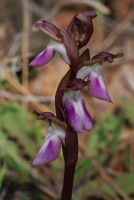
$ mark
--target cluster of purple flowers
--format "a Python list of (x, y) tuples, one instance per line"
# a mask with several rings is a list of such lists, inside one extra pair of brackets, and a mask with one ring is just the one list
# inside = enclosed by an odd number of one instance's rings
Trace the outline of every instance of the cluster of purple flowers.
[(80, 56), (79, 50), (87, 44), (91, 37), (93, 32), (93, 26), (92, 19), (96, 17), (96, 13), (90, 11), (80, 14), (76, 14), (71, 21), (66, 31), (63, 27), (61, 31), (55, 26), (51, 23), (44, 21), (35, 24), (35, 28), (36, 27), (51, 37), (51, 40), (44, 51), (43, 51), (28, 65), (35, 67), (42, 66), (48, 63), (53, 57), (56, 51), (58, 52), (69, 66), (69, 70), (67, 74), (62, 81), (63, 85), (60, 88), (60, 94), (62, 98), (62, 105), (59, 106), (62, 111), (65, 120), (62, 120), (55, 116), (51, 113), (40, 113), (34, 112), (39, 120), (45, 120), (49, 125), (44, 142), (33, 162), (33, 165), (41, 165), (52, 161), (56, 159), (60, 153), (60, 149), (61, 145), (66, 146), (66, 129), (69, 125), (75, 132), (82, 133), (83, 130), (90, 131), (93, 127), (93, 122), (90, 115), (87, 110), (85, 104), (84, 100), (81, 95), (81, 91), (86, 85), (89, 92), (93, 97), (110, 102), (112, 102), (110, 98), (103, 80), (102, 73), (102, 64), (106, 61), (110, 63), (113, 62), (114, 58), (120, 57), (119, 55), (115, 55), (105, 52), (101, 52), (94, 56), (95, 57), (90, 58), (90, 54), (87, 48)]

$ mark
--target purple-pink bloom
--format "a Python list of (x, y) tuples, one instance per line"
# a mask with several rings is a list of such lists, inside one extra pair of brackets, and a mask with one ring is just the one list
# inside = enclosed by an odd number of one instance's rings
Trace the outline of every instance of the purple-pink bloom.
[(56, 51), (57, 52), (63, 57), (63, 58), (66, 63), (73, 66), (74, 68), (77, 67), (78, 63), (79, 53), (78, 48), (76, 42), (65, 29), (62, 29), (62, 34), (60, 31), (57, 27), (50, 23), (45, 21), (40, 22), (42, 23), (36, 23), (35, 26), (39, 29), (41, 30), (49, 36), (51, 37), (51, 41), (50, 42), (47, 46), (45, 50), (44, 50), (36, 57), (30, 62), (29, 66), (41, 66), (47, 64), (53, 57)]
[(118, 54), (116, 55), (106, 52), (101, 52), (96, 55), (90, 60), (90, 55), (89, 50), (87, 50), (81, 54), (80, 59), (83, 65), (78, 71), (76, 75), (76, 78), (80, 78), (84, 80), (87, 76), (88, 78), (89, 83), (88, 86), (88, 90), (89, 92), (92, 96), (97, 98), (103, 100), (110, 102), (112, 102), (109, 95), (103, 80), (103, 78), (101, 70), (102, 69), (101, 64), (107, 61), (107, 62), (111, 62), (110, 63), (114, 61), (114, 59), (119, 57), (123, 55), (122, 54)]
[(63, 44), (53, 40), (52, 39), (48, 45), (47, 45), (46, 49), (42, 51), (39, 55), (30, 62), (29, 66), (41, 66), (47, 64), (53, 57), (56, 51), (61, 55), (66, 63), (70, 64), (70, 61), (67, 54), (65, 46)]
[(61, 142), (61, 140), (64, 145), (65, 143), (65, 131), (63, 129), (57, 128), (52, 122), (52, 125), (48, 127), (46, 134), (46, 136), (44, 142), (36, 156), (32, 164), (35, 165), (41, 165), (54, 161), (58, 157), (60, 152)]
[(69, 92), (64, 93), (63, 98), (63, 104), (65, 108), (69, 125), (77, 132), (81, 133), (84, 131), (82, 130), (90, 131), (93, 127), (93, 123), (91, 118), (85, 106), (85, 103), (81, 96), (81, 91), (74, 91), (70, 90)]
[(105, 85), (103, 79), (101, 71), (101, 65), (99, 64), (95, 64), (92, 66), (85, 66), (80, 69), (77, 73), (76, 77), (79, 78), (85, 79), (87, 76), (89, 81), (90, 81), (88, 85), (88, 90), (89, 92), (92, 96), (97, 98), (103, 100), (110, 102), (112, 102), (110, 98)]

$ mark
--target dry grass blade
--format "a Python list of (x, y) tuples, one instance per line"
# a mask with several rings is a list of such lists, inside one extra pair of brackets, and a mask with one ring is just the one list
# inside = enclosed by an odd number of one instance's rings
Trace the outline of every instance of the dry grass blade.
[(103, 181), (107, 183), (109, 186), (115, 190), (117, 194), (119, 194), (122, 198), (124, 200), (133, 200), (128, 196), (127, 196), (115, 182), (108, 176), (102, 167), (101, 167), (100, 171), (99, 169), (100, 175)]
[(111, 32), (102, 43), (97, 45), (96, 48), (97, 52), (99, 49), (100, 51), (103, 46), (103, 49), (108, 49), (110, 47), (120, 34), (122, 34), (122, 32), (126, 30), (130, 25), (132, 23), (133, 17), (134, 15), (132, 11), (128, 16), (124, 19), (115, 27), (113, 31), (111, 31)]
[(44, 184), (43, 186), (38, 184), (34, 185), (42, 192), (48, 196), (53, 199), (57, 199), (58, 197), (55, 193), (49, 190), (48, 188), (44, 187)]
[(2, 90), (0, 90), (0, 96), (6, 98), (22, 102), (53, 102), (55, 98), (50, 96), (35, 96), (31, 95), (33, 96), (26, 95), (22, 95), (14, 93), (9, 92)]
[[(5, 74), (4, 77), (4, 79), (8, 81), (12, 87), (22, 94), (26, 96), (27, 96), (27, 95), (32, 97), (35, 98), (30, 91), (18, 82), (9, 74)], [(37, 102), (32, 102), (32, 106), (33, 105), (35, 109), (42, 111), (51, 112), (51, 110), (46, 106)]]
[[(30, 27), (29, 20), (30, 22), (29, 17), (29, 2), (28, 0), (24, 0), (22, 1), (23, 11), (23, 25), (22, 40), (22, 55), (28, 54), (29, 52), (29, 25)], [(29, 62), (28, 58), (24, 59), (22, 61), (22, 83), (27, 89), (28, 87), (28, 67), (27, 67)], [(27, 107), (27, 103), (23, 104)]]
[(88, 5), (95, 9), (96, 9), (102, 12), (102, 13), (107, 15), (110, 14), (111, 11), (110, 10), (108, 7), (98, 1), (88, 0), (82, 0), (84, 1), (80, 0), (72, 0), (68, 3), (83, 3)]

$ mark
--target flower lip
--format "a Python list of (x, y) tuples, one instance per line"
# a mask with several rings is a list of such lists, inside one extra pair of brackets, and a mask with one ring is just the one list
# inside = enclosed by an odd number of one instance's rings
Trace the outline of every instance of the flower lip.
[(89, 66), (85, 66), (81, 68), (80, 69), (77, 73), (76, 76), (78, 78), (85, 79), (87, 76), (89, 81), (88, 88), (89, 92), (92, 96), (97, 98), (103, 100), (110, 102), (112, 102), (110, 98), (104, 83), (103, 78), (101, 72), (101, 65), (97, 63), (92, 66), (90, 68)]
[(112, 103), (112, 101), (108, 93), (105, 85), (103, 79), (101, 71), (101, 66), (99, 64), (95, 64), (88, 77), (88, 81), (89, 80), (91, 81), (89, 85), (88, 86), (89, 93), (94, 97), (99, 99), (107, 101)]
[(91, 118), (85, 106), (85, 102), (84, 101), (81, 97), (81, 92), (79, 91), (74, 91), (70, 90), (70, 91), (64, 94), (63, 97), (63, 104), (66, 110), (67, 117), (69, 125), (77, 132), (82, 133), (85, 128), (86, 131), (90, 131), (93, 127), (93, 123)]
[(38, 165), (38, 166), (46, 164), (51, 162), (55, 160), (56, 160), (59, 155), (60, 151), (61, 143), (58, 137), (57, 138), (56, 136), (52, 138), (44, 142), (44, 143), (40, 149), (33, 162), (32, 165)]
[(55, 52), (58, 52), (63, 58), (66, 63), (70, 65), (71, 63), (70, 58), (68, 57), (66, 48), (64, 44), (62, 43), (56, 42), (58, 41), (51, 40), (44, 51), (43, 51), (32, 60), (29, 65), (30, 66), (37, 67), (35, 66), (39, 67), (42, 66), (46, 64), (52, 59), (55, 54)]
[(52, 48), (54, 47), (48, 47), (38, 55), (30, 62), (29, 66), (36, 67), (38, 66), (39, 67), (44, 65), (48, 63), (53, 57), (55, 53), (54, 49)]
[[(44, 142), (39, 151), (35, 157), (35, 158), (32, 164), (35, 165), (41, 165), (54, 161), (58, 157), (60, 152), (61, 142), (62, 140), (62, 144), (65, 145), (65, 131), (61, 129), (57, 128), (58, 127), (54, 125), (56, 124), (53, 124), (49, 126), (46, 132), (46, 136)], [(45, 113), (49, 115), (49, 114), (52, 115), (49, 113)], [(38, 113), (36, 112), (35, 112), (36, 114)]]

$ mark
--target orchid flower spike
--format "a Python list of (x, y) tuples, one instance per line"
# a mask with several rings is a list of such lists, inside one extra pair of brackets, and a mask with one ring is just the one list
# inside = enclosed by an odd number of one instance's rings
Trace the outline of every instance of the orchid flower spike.
[(81, 96), (81, 91), (79, 90), (75, 91), (71, 90), (65, 93), (64, 93), (62, 101), (65, 108), (68, 121), (69, 125), (77, 132), (81, 133), (84, 131), (82, 130), (90, 131), (93, 127), (93, 123), (91, 118), (85, 106), (85, 103)]
[(29, 66), (38, 67), (38, 66), (42, 66), (48, 63), (53, 57), (56, 51), (57, 52), (63, 57), (63, 58), (66, 63), (74, 67), (74, 68), (77, 67), (78, 63), (78, 59), (79, 55), (78, 48), (76, 42), (65, 29), (62, 29), (62, 34), (60, 31), (56, 26), (48, 22), (44, 21), (43, 21), (39, 23), (35, 23), (35, 27), (41, 30), (49, 36), (51, 37), (51, 40), (47, 46), (45, 50), (44, 50), (35, 58), (30, 62)]

